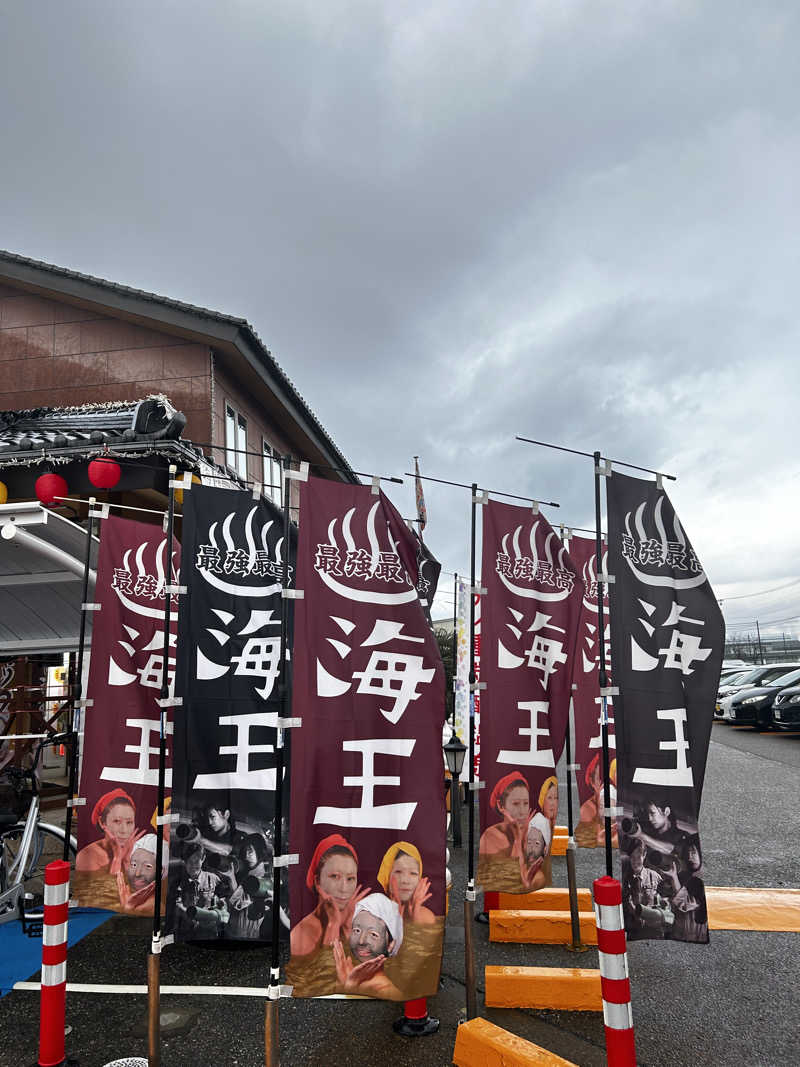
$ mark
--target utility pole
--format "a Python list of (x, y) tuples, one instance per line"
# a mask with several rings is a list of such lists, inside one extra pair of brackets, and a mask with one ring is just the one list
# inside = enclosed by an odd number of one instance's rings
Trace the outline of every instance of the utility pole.
[(761, 639), (759, 622), (760, 621), (756, 620), (756, 625), (757, 629), (759, 652), (762, 666), (765, 664), (764, 652), (762, 643)]

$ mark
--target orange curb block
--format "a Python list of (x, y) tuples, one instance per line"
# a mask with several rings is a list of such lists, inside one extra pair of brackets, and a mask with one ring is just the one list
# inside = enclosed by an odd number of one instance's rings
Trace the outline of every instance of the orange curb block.
[(705, 886), (710, 930), (735, 930), (773, 932), (800, 932), (800, 890), (787, 889), (718, 887)]
[(578, 1066), (481, 1018), (475, 1018), (458, 1027), (452, 1062), (458, 1067), (576, 1067)]
[(485, 1002), (487, 1006), (506, 1008), (526, 1008), (583, 1011), (602, 1011), (602, 1003), (600, 970), (594, 969), (547, 967), (485, 966)]
[(568, 848), (568, 837), (555, 835), (552, 841), (550, 855), (553, 856), (565, 856)]
[[(490, 912), (490, 942), (522, 942), (544, 944), (567, 944), (572, 942), (572, 934), (570, 913), (562, 911), (538, 911), (507, 910)], [(580, 936), (584, 944), (597, 945), (597, 931), (594, 913), (579, 912)]]
[[(567, 888), (553, 887), (547, 887), (532, 893), (523, 894), (499, 893), (499, 910), (511, 909), (516, 910), (564, 910), (569, 911), (569, 892)], [(577, 889), (578, 911), (593, 912), (593, 904), (590, 889)]]

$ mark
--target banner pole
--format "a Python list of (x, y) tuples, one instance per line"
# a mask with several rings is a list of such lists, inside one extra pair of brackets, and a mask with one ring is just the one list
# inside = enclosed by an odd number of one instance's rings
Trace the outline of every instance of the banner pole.
[[(285, 731), (278, 725), (276, 732), (276, 781), (274, 803), (271, 959), (268, 998), (265, 1007), (265, 1067), (279, 1067), (280, 1058), (279, 1037), (280, 956), (279, 948), (280, 928), (281, 867), (274, 862), (283, 855), (282, 828), (283, 810), (283, 785), (285, 762)], [(291, 484), (286, 474), (292, 464), (291, 456), (285, 454), (281, 460), (283, 472), (283, 515), (284, 521), (281, 614), (281, 671), (279, 683), (281, 718), (286, 719), (289, 713), (289, 665), (288, 632), (289, 600), (285, 593), (289, 587), (290, 513), (288, 496)]]
[(96, 497), (90, 497), (88, 503), (87, 533), (82, 584), (82, 592), (76, 676), (73, 680), (71, 695), (71, 722), (69, 734), (70, 756), (68, 793), (69, 797), (66, 813), (63, 860), (69, 863), (69, 848), (73, 817), (73, 802), (76, 798), (79, 751), (80, 702), (83, 698), (83, 669), (86, 639), (86, 623), (87, 611), (84, 606), (88, 601), (89, 577), (94, 520), (93, 509), (96, 502)]
[(594, 451), (594, 466), (596, 562), (598, 610), (599, 672), (599, 684), (601, 704), (602, 759), (604, 790), (605, 859), (607, 877), (613, 877), (612, 836), (610, 780), (610, 763), (609, 754), (607, 697), (608, 679), (606, 665), (604, 608), (603, 610), (604, 588), (602, 558), (600, 466), (602, 453)]
[(163, 871), (164, 806), (165, 796), (167, 718), (168, 711), (169, 687), (168, 669), (169, 661), (171, 614), (172, 559), (176, 465), (170, 464), (168, 471), (168, 499), (165, 560), (164, 621), (162, 655), (163, 659), (160, 695), (160, 715), (157, 810), (156, 827), (156, 872), (151, 950), (148, 960), (148, 1067), (160, 1067), (160, 955), (162, 947), (161, 930), (161, 906)]
[[(457, 679), (458, 667), (457, 662), (458, 628), (457, 618), (458, 606), (458, 576), (457, 571), (454, 575), (453, 649), (452, 654), (452, 724), (451, 728), (452, 736), (456, 736), (456, 713)], [(460, 775), (451, 777), (450, 790), (450, 800), (451, 822), (454, 848), (463, 848), (461, 824), (461, 788)]]
[[(572, 696), (570, 696), (565, 739), (566, 751), (567, 820), (568, 843), (566, 856), (572, 939), (572, 944), (566, 947), (572, 951), (584, 951), (589, 947), (581, 943), (575, 860), (575, 849), (573, 813), (573, 767), (571, 733), (574, 721), (574, 709)], [(565, 543), (565, 527), (562, 522), (560, 529), (562, 543)], [(569, 551), (568, 537), (566, 543)], [(573, 693), (575, 689), (574, 683), (572, 689)]]
[(475, 766), (475, 629), (476, 509), (477, 483), (472, 483), (471, 521), (470, 642), (470, 659), (469, 682), (470, 697), (469, 710), (469, 762), (468, 829), (468, 878), (464, 902), (466, 1015), (468, 1021), (477, 1015), (475, 964), (472, 934), (474, 907), (476, 896), (474, 874), (474, 844), (475, 830), (474, 826)]
[(452, 674), (453, 678), (452, 685), (452, 733), (456, 734), (456, 695), (457, 661), (458, 627), (457, 621), (458, 603), (458, 573), (454, 573), (454, 595), (453, 628), (452, 665)]

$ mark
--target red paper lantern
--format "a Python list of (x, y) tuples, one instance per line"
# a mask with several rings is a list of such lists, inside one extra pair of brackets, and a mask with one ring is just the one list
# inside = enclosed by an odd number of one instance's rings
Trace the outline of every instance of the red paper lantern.
[(88, 477), (92, 485), (100, 489), (112, 489), (119, 481), (121, 477), (121, 466), (112, 459), (100, 458), (90, 461), (88, 468)]
[(56, 503), (55, 497), (66, 496), (68, 492), (68, 486), (66, 480), (62, 477), (54, 473), (47, 473), (38, 477), (35, 483), (35, 492), (38, 500), (46, 506), (50, 506)]

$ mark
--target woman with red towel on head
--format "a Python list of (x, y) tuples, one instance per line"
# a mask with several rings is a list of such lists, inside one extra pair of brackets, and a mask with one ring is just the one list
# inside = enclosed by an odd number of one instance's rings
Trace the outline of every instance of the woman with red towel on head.
[(536, 890), (544, 884), (545, 879), (540, 869), (544, 861), (543, 855), (528, 864), (525, 853), (529, 827), (533, 814), (530, 804), (530, 788), (527, 779), (518, 771), (512, 771), (496, 783), (490, 797), (489, 805), (502, 817), (500, 822), (487, 828), (481, 836), (479, 847), (479, 878), (485, 888), (495, 889), (492, 876), (489, 872), (496, 862), (508, 859), (516, 860), (518, 864), (520, 885), (513, 889), (509, 884), (507, 891)]
[(354, 912), (357, 902), (372, 891), (368, 887), (365, 891), (357, 882), (358, 855), (352, 845), (339, 834), (332, 834), (320, 841), (315, 850), (306, 877), (307, 887), (316, 891), (318, 900), (316, 908), (291, 929), (290, 940), (292, 957), (310, 955), (322, 945), (331, 945), (339, 939), (349, 940)]
[(136, 842), (146, 831), (136, 831), (136, 816), (134, 800), (122, 788), (116, 788), (100, 797), (92, 811), (91, 822), (104, 836), (81, 849), (76, 856), (76, 871), (103, 872), (115, 875), (123, 871), (123, 866), (130, 857)]

